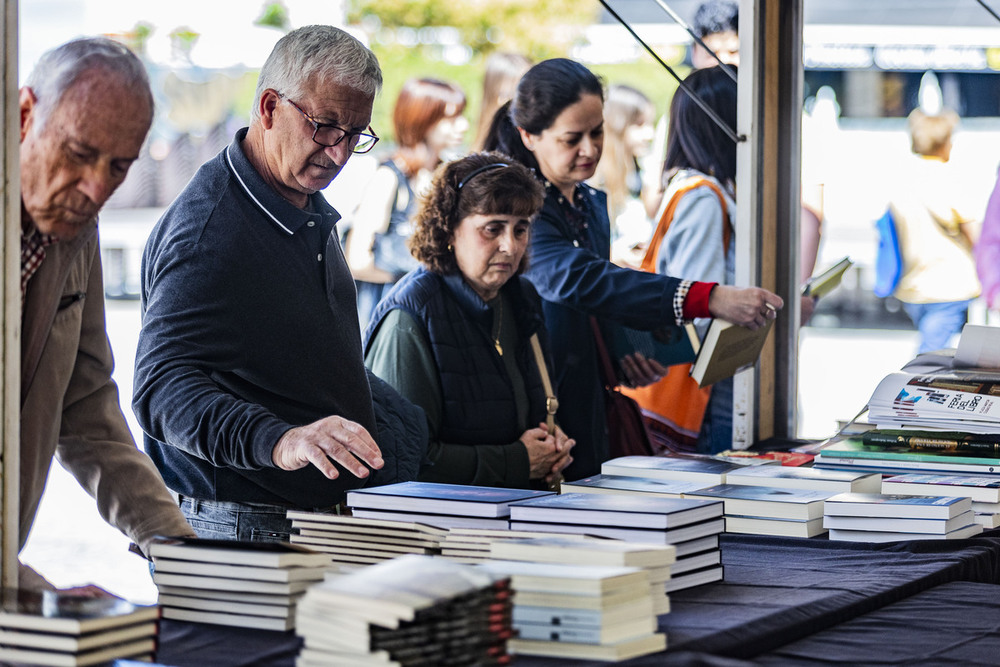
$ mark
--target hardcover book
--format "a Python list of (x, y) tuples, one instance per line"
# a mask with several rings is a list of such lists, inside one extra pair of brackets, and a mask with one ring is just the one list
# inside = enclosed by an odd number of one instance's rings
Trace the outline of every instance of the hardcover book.
[(570, 482), (565, 482), (560, 487), (562, 493), (604, 493), (645, 495), (680, 498), (685, 493), (705, 487), (703, 483), (677, 480), (656, 479), (641, 477), (600, 474)]
[(691, 376), (702, 388), (732, 376), (741, 369), (754, 364), (757, 360), (775, 320), (769, 318), (761, 328), (753, 330), (718, 319), (713, 319), (704, 338), (696, 359), (691, 369)]
[(159, 558), (272, 568), (297, 567), (321, 567), (329, 564), (329, 559), (323, 555), (304, 547), (281, 542), (244, 541), (200, 538), (170, 538), (152, 542), (150, 549), (150, 555), (154, 560)]
[(717, 517), (722, 514), (722, 503), (707, 500), (690, 498), (652, 498), (616, 495), (570, 493), (524, 501), (511, 505), (511, 519), (517, 521), (531, 521), (657, 529), (669, 529)]
[(603, 463), (601, 469), (603, 475), (635, 477), (663, 480), (675, 480), (702, 483), (706, 486), (724, 483), (726, 474), (742, 467), (737, 465), (705, 458), (642, 456), (626, 456), (612, 459)]
[(688, 497), (701, 497), (722, 500), (725, 504), (725, 515), (730, 516), (745, 516), (767, 518), (807, 520), (823, 516), (824, 502), (833, 492), (801, 489), (789, 489), (731, 484), (723, 484), (688, 494)]
[(971, 510), (971, 502), (970, 498), (933, 496), (915, 496), (892, 494), (872, 494), (846, 493), (827, 498), (825, 505), (825, 514), (833, 516), (845, 516), (949, 519)]
[(929, 495), (969, 497), (973, 502), (1000, 503), (1000, 478), (954, 475), (906, 474), (885, 478), (882, 482), (882, 493), (909, 495)]
[(738, 516), (726, 516), (726, 532), (735, 533), (808, 538), (823, 534), (826, 530), (822, 516), (808, 520), (772, 519), (756, 517)]
[(726, 484), (764, 486), (775, 488), (803, 489), (835, 492), (858, 492), (877, 493), (881, 491), (882, 475), (875, 473), (829, 470), (810, 468), (775, 466), (760, 466), (733, 471), (726, 475)]
[(620, 528), (616, 527), (538, 522), (512, 521), (511, 528), (517, 530), (529, 530), (543, 532), (570, 534), (578, 534), (582, 532), (591, 535), (627, 541), (654, 544), (674, 544), (680, 551), (683, 543), (711, 536), (716, 536), (725, 530), (724, 520), (721, 515), (715, 518), (686, 525), (677, 528), (665, 530), (646, 530), (634, 528)]
[(875, 531), (840, 529), (829, 529), (829, 540), (868, 542), (889, 542), (905, 540), (948, 539), (965, 539), (979, 534), (984, 530), (982, 525), (976, 523), (945, 534), (917, 533), (905, 533), (885, 531)]
[(161, 614), (157, 606), (138, 606), (121, 599), (104, 597), (99, 598), (68, 594), (58, 591), (40, 591), (25, 589), (4, 589), (2, 593), (2, 608), (0, 612), (0, 628), (8, 630), (16, 629), (76, 635), (157, 620)]
[(694, 362), (701, 344), (695, 327), (689, 323), (682, 326), (670, 325), (660, 327), (652, 331), (642, 331), (611, 323), (606, 323), (603, 329), (607, 334), (611, 355), (616, 363), (616, 372), (620, 380), (626, 379), (624, 371), (618, 366), (617, 361), (628, 355), (639, 353), (648, 359), (654, 359), (664, 366)]
[(571, 564), (652, 567), (669, 566), (676, 561), (676, 551), (674, 546), (633, 544), (611, 540), (600, 540), (582, 541), (553, 536), (540, 538), (497, 541), (490, 545), (490, 557), (500, 560), (517, 560)]
[(931, 519), (828, 515), (824, 517), (823, 525), (829, 529), (869, 530), (889, 532), (945, 534), (972, 524), (976, 523), (974, 511), (970, 510), (949, 519)]
[(351, 491), (347, 493), (347, 504), (353, 508), (402, 511), (415, 513), (450, 514), (474, 517), (501, 518), (509, 515), (508, 505), (515, 502), (552, 495), (553, 492), (437, 483), (416, 482), (412, 481)]

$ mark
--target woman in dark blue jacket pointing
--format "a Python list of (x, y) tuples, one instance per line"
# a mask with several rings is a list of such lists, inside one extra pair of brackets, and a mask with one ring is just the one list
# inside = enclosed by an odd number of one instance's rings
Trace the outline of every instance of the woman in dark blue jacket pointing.
[[(513, 100), (498, 111), (486, 143), (487, 150), (497, 150), (512, 156), (533, 170), (546, 186), (544, 206), (532, 228), (527, 276), (542, 298), (545, 320), (550, 336), (562, 427), (577, 440), (572, 463), (564, 473), (569, 481), (598, 473), (602, 462), (609, 457), (604, 400), (590, 316), (646, 330), (699, 317), (716, 317), (752, 328), (761, 326), (783, 306), (781, 298), (762, 288), (740, 288), (683, 280), (619, 267), (610, 262), (610, 227), (605, 194), (583, 183), (594, 174), (603, 147), (603, 88), (600, 80), (583, 65), (568, 59), (551, 59), (535, 65), (522, 77)], [(667, 370), (658, 364), (636, 356), (620, 360), (632, 386), (656, 382)]]

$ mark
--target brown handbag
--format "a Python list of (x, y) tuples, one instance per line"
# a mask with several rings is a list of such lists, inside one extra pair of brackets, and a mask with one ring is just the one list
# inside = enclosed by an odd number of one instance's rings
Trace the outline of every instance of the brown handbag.
[(599, 368), (604, 389), (607, 427), (609, 442), (609, 452), (611, 458), (634, 455), (653, 455), (653, 450), (640, 407), (634, 400), (620, 391), (612, 363), (597, 319), (591, 316), (590, 320), (598, 355)]

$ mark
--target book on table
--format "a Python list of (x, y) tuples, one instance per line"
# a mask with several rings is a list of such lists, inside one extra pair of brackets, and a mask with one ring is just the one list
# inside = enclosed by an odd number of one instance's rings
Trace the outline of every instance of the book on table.
[(196, 561), (161, 558), (157, 558), (155, 562), (155, 568), (157, 572), (205, 576), (212, 576), (228, 578), (278, 582), (307, 581), (316, 581), (322, 579), (324, 573), (330, 565), (329, 558), (325, 558), (325, 563), (318, 567), (273, 568), (219, 563), (205, 563)]
[(608, 475), (646, 478), (660, 480), (674, 480), (701, 483), (705, 486), (724, 483), (726, 474), (742, 467), (735, 464), (713, 460), (709, 458), (689, 457), (628, 456), (614, 458), (601, 464), (601, 474)]
[(512, 521), (511, 528), (515, 530), (524, 530), (568, 534), (584, 533), (589, 535), (627, 541), (654, 544), (673, 544), (680, 550), (683, 543), (716, 535), (725, 531), (724, 521), (721, 515), (718, 517), (693, 523), (672, 529), (662, 530), (648, 530), (644, 529), (542, 522)]
[[(155, 571), (153, 575), (153, 580), (157, 587), (166, 586), (210, 589), (214, 590), (282, 595), (293, 595), (304, 591), (318, 580), (302, 580), (286, 582), (265, 581), (249, 579), (240, 579), (225, 577), (193, 575)], [(329, 561), (329, 556), (324, 555)]]
[(724, 501), (726, 516), (749, 516), (767, 518), (807, 520), (823, 516), (824, 501), (834, 493), (827, 491), (818, 491), (806, 489), (788, 489), (730, 484), (723, 484), (687, 494), (689, 498), (704, 498)]
[(508, 645), (511, 653), (529, 655), (590, 660), (612, 661), (616, 662), (665, 650), (667, 644), (665, 635), (661, 633), (654, 634), (610, 644), (590, 644), (523, 639), (512, 639)]
[(603, 494), (575, 494), (571, 493), (544, 497), (512, 504), (510, 509), (512, 521), (530, 521), (654, 529), (664, 529), (673, 528), (721, 516), (722, 504), (716, 501), (690, 498), (656, 498)]
[(756, 363), (775, 319), (768, 319), (764, 325), (754, 330), (718, 319), (713, 319), (703, 339), (702, 344), (691, 370), (691, 377), (698, 382), (700, 387), (705, 387), (732, 376), (740, 370)]
[(882, 480), (882, 493), (909, 495), (929, 495), (969, 497), (973, 502), (992, 503), (1000, 503), (1000, 478), (954, 475), (915, 474), (896, 475)]
[(502, 561), (492, 560), (476, 566), (495, 576), (510, 577), (512, 587), (520, 594), (523, 591), (566, 594), (571, 593), (582, 595), (600, 595), (615, 592), (626, 588), (639, 587), (640, 596), (650, 596), (648, 574), (640, 568), (629, 567), (568, 565), (516, 561)]
[(58, 652), (66, 652), (79, 653), (156, 636), (159, 632), (156, 620), (82, 634), (71, 634), (8, 629), (0, 628), (0, 646), (29, 649), (43, 649)]
[(777, 519), (743, 516), (726, 516), (726, 532), (733, 533), (810, 538), (825, 533), (824, 520), (822, 516), (807, 520)]
[(497, 541), (490, 544), (490, 555), (494, 559), (572, 564), (647, 567), (669, 566), (676, 561), (676, 549), (672, 546), (628, 543), (611, 540), (595, 540), (585, 541), (570, 539), (556, 535), (550, 535), (546, 537)]
[(599, 474), (571, 482), (562, 483), (560, 489), (562, 493), (603, 493), (644, 495), (679, 498), (685, 493), (705, 487), (705, 483), (699, 482), (648, 478), (642, 477)]
[(971, 500), (963, 497), (921, 496), (890, 494), (873, 494), (845, 493), (832, 496), (825, 501), (825, 514), (835, 516), (886, 517), (906, 518), (951, 519), (972, 509)]
[(827, 515), (823, 519), (823, 525), (829, 529), (868, 530), (891, 532), (945, 534), (975, 523), (975, 514), (971, 509), (949, 519), (933, 519)]
[(359, 536), (375, 536), (415, 538), (433, 540), (446, 534), (448, 530), (417, 522), (402, 522), (393, 520), (369, 519), (355, 516), (330, 514), (293, 510), (289, 510), (286, 517), (293, 522), (293, 527), (302, 527), (334, 533), (350, 533), (360, 535), (351, 539), (363, 539)]
[(150, 555), (155, 561), (157, 558), (273, 568), (298, 567), (320, 567), (328, 564), (329, 558), (310, 549), (284, 542), (268, 542), (241, 540), (229, 540), (185, 537), (156, 539), (150, 546)]
[(649, 359), (653, 359), (665, 366), (694, 362), (701, 344), (697, 331), (693, 325), (687, 322), (684, 326), (666, 325), (650, 331), (637, 330), (616, 323), (606, 322), (602, 327), (608, 340), (608, 347), (615, 365), (617, 378), (623, 381), (627, 379), (618, 362), (626, 356), (638, 353)]
[(933, 471), (978, 474), (1000, 474), (1000, 457), (972, 456), (959, 452), (947, 452), (915, 450), (903, 445), (867, 445), (859, 438), (851, 437), (831, 443), (818, 452), (815, 460), (817, 466), (837, 465), (847, 467), (874, 468), (885, 470)]
[(3, 589), (0, 611), (0, 628), (7, 630), (29, 630), (67, 635), (77, 635), (158, 620), (160, 614), (159, 607), (135, 605), (119, 598), (82, 596), (57, 591), (21, 589)]
[(721, 563), (721, 553), (717, 547), (709, 551), (690, 555), (677, 559), (675, 563), (671, 566), (671, 577), (676, 576), (695, 570), (702, 569), (709, 566), (717, 565)]
[(817, 298), (821, 298), (835, 289), (840, 285), (844, 274), (853, 264), (853, 260), (846, 256), (825, 270), (812, 276), (802, 285), (801, 292), (803, 296)]
[(519, 599), (512, 610), (512, 621), (538, 625), (557, 626), (567, 625), (589, 627), (611, 626), (638, 619), (653, 617), (653, 607), (651, 599), (647, 596), (619, 604), (593, 609), (582, 609), (575, 607), (563, 607), (556, 605), (533, 606), (522, 604)]
[(984, 529), (991, 529), (1000, 527), (1000, 514), (992, 513), (976, 513), (974, 517), (975, 522), (983, 526)]
[(638, 604), (652, 604), (649, 584), (645, 581), (637, 581), (632, 585), (597, 595), (582, 594), (571, 592), (516, 590), (515, 597), (518, 609), (523, 606), (531, 608), (538, 607), (567, 611), (582, 610), (601, 612), (611, 612), (623, 606)]
[(220, 611), (210, 611), (202, 609), (194, 609), (182, 607), (164, 606), (163, 611), (163, 617), (167, 619), (209, 624), (265, 630), (286, 631), (295, 628), (294, 614), (291, 610), (283, 616), (278, 617), (274, 616), (243, 613), (235, 613)]
[(601, 645), (609, 644), (651, 635), (657, 628), (655, 616), (650, 612), (647, 617), (640, 619), (633, 619), (613, 625), (603, 626), (555, 625), (534, 623), (514, 620), (513, 625), (520, 640), (534, 640)]
[(733, 471), (726, 474), (726, 484), (758, 486), (838, 492), (862, 492), (877, 493), (881, 491), (882, 479), (881, 474), (850, 471), (826, 470), (822, 469), (778, 466), (759, 466)]
[(404, 523), (419, 522), (439, 529), (446, 530), (453, 528), (468, 528), (505, 529), (510, 525), (507, 517), (499, 518), (474, 517), (445, 514), (431, 514), (394, 511), (374, 510), (359, 508), (352, 508), (352, 514), (360, 518), (390, 521), (398, 521)]
[(975, 523), (944, 534), (936, 533), (907, 533), (887, 531), (841, 529), (829, 529), (829, 539), (834, 541), (885, 542), (917, 540), (934, 540), (965, 539), (982, 533), (984, 526)]
[(501, 518), (509, 515), (508, 505), (519, 501), (553, 495), (554, 492), (464, 485), (417, 482), (411, 481), (350, 491), (347, 494), (347, 504), (354, 508), (436, 514), (451, 514), (472, 517)]
[(47, 667), (87, 667), (93, 665), (103, 665), (120, 658), (139, 658), (153, 654), (156, 649), (156, 639), (148, 637), (143, 639), (125, 642), (81, 652), (63, 652), (8, 646), (0, 646), (0, 663), (7, 665), (16, 664), (33, 665)]
[(903, 372), (891, 373), (879, 383), (869, 401), (869, 419), (881, 429), (938, 430), (988, 435), (996, 433), (1000, 422), (1000, 403), (994, 399), (1000, 392), (1000, 378), (995, 372), (987, 373), (952, 371), (921, 374)]
[(724, 567), (721, 565), (715, 565), (692, 571), (683, 573), (671, 577), (664, 586), (666, 593), (672, 593), (723, 580), (724, 576)]

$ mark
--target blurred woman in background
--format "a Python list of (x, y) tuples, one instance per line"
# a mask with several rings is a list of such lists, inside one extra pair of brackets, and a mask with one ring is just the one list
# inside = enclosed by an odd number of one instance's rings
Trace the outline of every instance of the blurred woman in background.
[(455, 84), (430, 78), (407, 80), (398, 97), (392, 114), (397, 149), (375, 172), (350, 220), (350, 231), (346, 237), (346, 256), (357, 284), (359, 317), (363, 328), (376, 304), (393, 283), (418, 265), (406, 246), (411, 233), (411, 220), (419, 193), (426, 188), (444, 153), (461, 145), (470, 124), (463, 115), (466, 104), (465, 94)]
[(483, 79), (483, 88), (475, 139), (473, 144), (474, 150), (482, 150), (490, 126), (497, 109), (512, 98), (521, 77), (530, 67), (532, 63), (527, 57), (516, 53), (504, 52), (495, 52), (487, 57)]

